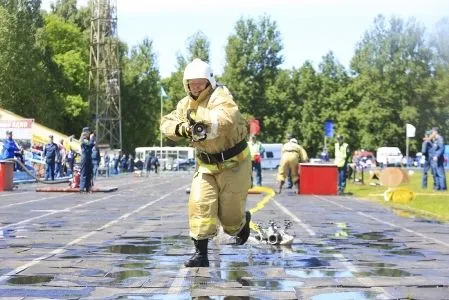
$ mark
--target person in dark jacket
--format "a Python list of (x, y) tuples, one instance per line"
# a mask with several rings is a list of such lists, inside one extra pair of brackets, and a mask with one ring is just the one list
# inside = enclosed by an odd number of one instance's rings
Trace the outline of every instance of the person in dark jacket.
[(158, 168), (160, 164), (157, 156), (153, 156), (151, 160), (151, 164), (154, 168), (156, 175), (158, 172)]
[(132, 172), (130, 173), (134, 172), (134, 165), (135, 167), (134, 159), (133, 155), (130, 154), (129, 156), (128, 163), (128, 172)]
[(98, 174), (98, 170), (100, 163), (101, 159), (99, 147), (95, 145), (92, 149), (92, 155), (93, 173), (93, 179), (95, 179), (96, 178)]
[(92, 182), (93, 169), (92, 158), (92, 149), (95, 145), (95, 139), (93, 134), (92, 136), (89, 127), (88, 127), (83, 128), (80, 140), (81, 146), (80, 181), (80, 192), (91, 192)]
[(49, 138), (50, 139), (49, 143), (45, 145), (43, 152), (43, 156), (45, 157), (46, 169), (46, 173), (45, 180), (49, 180), (51, 178), (52, 181), (54, 181), (55, 173), (55, 163), (56, 157), (59, 151), (59, 148), (57, 144), (53, 142), (53, 135), (50, 135)]
[(423, 139), (422, 147), (421, 151), (424, 158), (424, 162), (422, 172), (423, 172), (422, 181), (422, 188), (425, 189), (427, 188), (428, 178), (428, 172), (430, 168), (431, 151), (432, 147), (432, 142), (430, 136), (432, 132), (429, 130), (425, 132), (425, 135)]
[(442, 191), (447, 190), (446, 179), (445, 175), (444, 162), (444, 150), (445, 146), (443, 137), (439, 134), (438, 130), (435, 126), (432, 130), (431, 137), (433, 141), (433, 145), (432, 149), (433, 151), (431, 159), (431, 163), (433, 170), (435, 173), (436, 183), (435, 190)]
[[(16, 157), (21, 160), (23, 164), (25, 162), (24, 161), (22, 153), (21, 154), (22, 149), (14, 140), (12, 136), (13, 132), (7, 129), (6, 134), (6, 138), (3, 142), (3, 159), (11, 159), (15, 157)], [(18, 166), (16, 162), (14, 165), (14, 170), (18, 170)]]

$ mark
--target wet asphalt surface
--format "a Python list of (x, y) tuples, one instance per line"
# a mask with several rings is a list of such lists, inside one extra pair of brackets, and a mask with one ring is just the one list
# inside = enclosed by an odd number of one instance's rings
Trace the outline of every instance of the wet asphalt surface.
[[(270, 219), (282, 227), (286, 220), (292, 221), (289, 232), (295, 236), (292, 247), (278, 247), (260, 243), (252, 237), (246, 245), (234, 246), (222, 233), (210, 243), (209, 256), (211, 266), (207, 268), (184, 268), (183, 263), (193, 252), (192, 243), (188, 236), (186, 189), (189, 185), (192, 173), (180, 172), (144, 177), (125, 175), (99, 179), (95, 185), (103, 187), (119, 187), (117, 192), (88, 194), (68, 193), (36, 193), (34, 184), (21, 185), (15, 191), (0, 193), (0, 298), (19, 299), (313, 299), (449, 299), (449, 225), (413, 217), (403, 217), (376, 203), (350, 197), (330, 196), (296, 195), (289, 189), (269, 200), (267, 204), (253, 215), (253, 221), (267, 226)], [(247, 208), (254, 208), (265, 195), (249, 195)], [(274, 173), (264, 172), (264, 186), (275, 187)]]

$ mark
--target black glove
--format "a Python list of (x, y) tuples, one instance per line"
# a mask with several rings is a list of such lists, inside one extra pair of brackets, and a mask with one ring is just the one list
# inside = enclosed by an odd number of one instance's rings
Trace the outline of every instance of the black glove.
[(176, 124), (175, 133), (178, 136), (186, 138), (191, 138), (192, 136), (192, 135), (189, 123), (185, 122), (184, 122)]

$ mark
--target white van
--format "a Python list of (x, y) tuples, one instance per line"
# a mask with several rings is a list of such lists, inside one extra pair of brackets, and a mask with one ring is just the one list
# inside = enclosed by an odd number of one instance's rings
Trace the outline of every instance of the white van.
[(397, 147), (381, 147), (377, 149), (376, 156), (377, 163), (381, 166), (400, 166), (403, 158), (403, 156), (399, 148)]
[(262, 169), (275, 169), (279, 167), (281, 158), (281, 149), (283, 144), (262, 144), (263, 148), (265, 149), (265, 153), (262, 155), (262, 159), (261, 164)]

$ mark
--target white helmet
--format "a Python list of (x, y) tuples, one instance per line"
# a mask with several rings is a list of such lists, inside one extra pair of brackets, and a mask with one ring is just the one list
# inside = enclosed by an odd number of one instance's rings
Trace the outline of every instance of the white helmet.
[(188, 80), (193, 79), (197, 79), (201, 78), (206, 79), (210, 82), (212, 89), (215, 89), (216, 85), (216, 81), (214, 77), (213, 72), (210, 66), (205, 62), (198, 58), (196, 58), (186, 66), (185, 71), (184, 69), (183, 83), (185, 91), (189, 94), (190, 92), (188, 85)]
[(294, 138), (290, 139), (291, 144), (292, 143), (294, 143), (298, 144), (298, 142), (296, 138)]

